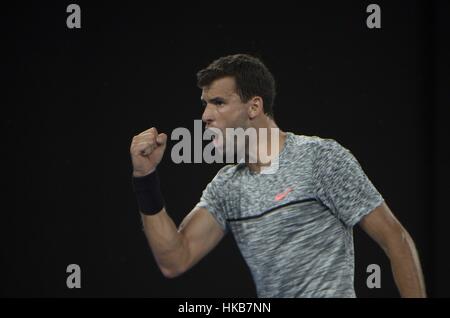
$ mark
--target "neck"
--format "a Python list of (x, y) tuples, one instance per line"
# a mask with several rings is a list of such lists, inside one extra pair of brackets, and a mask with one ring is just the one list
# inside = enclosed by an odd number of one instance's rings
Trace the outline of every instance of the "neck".
[[(259, 127), (255, 127), (257, 132), (257, 140), (258, 140), (255, 151), (249, 153), (254, 153), (254, 155), (249, 154), (249, 162), (246, 163), (250, 170), (254, 172), (260, 172), (262, 167), (266, 167), (270, 166), (274, 159), (276, 159), (283, 149), (285, 145), (286, 136), (286, 132), (281, 131), (276, 124), (272, 119), (268, 119), (266, 125), (262, 125)], [(268, 133), (262, 134), (260, 133), (259, 128), (263, 128)]]

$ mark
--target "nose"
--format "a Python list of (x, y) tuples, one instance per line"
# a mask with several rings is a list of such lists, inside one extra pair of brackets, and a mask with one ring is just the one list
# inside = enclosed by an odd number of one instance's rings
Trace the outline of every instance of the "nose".
[(207, 104), (204, 111), (202, 115), (202, 121), (207, 125), (214, 121), (214, 106), (210, 104)]

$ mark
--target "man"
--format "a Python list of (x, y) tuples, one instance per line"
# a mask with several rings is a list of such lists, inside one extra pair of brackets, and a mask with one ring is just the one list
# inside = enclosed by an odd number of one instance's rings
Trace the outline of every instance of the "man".
[[(269, 134), (257, 140), (257, 147), (279, 145), (270, 154), (271, 161), (262, 163), (257, 155), (255, 162), (246, 161), (223, 167), (205, 189), (200, 201), (182, 222), (178, 229), (165, 211), (156, 168), (162, 158), (166, 145), (167, 136), (153, 127), (134, 137), (130, 149), (133, 167), (133, 182), (148, 242), (163, 274), (170, 278), (180, 275), (193, 266), (218, 244), (227, 232), (231, 231), (251, 271), (259, 297), (355, 297), (353, 282), (354, 274), (353, 226), (359, 224), (383, 249), (390, 260), (395, 281), (402, 297), (425, 297), (425, 288), (419, 260), (412, 238), (394, 216), (351, 152), (332, 139), (297, 135), (279, 130), (273, 118), (273, 104), (275, 96), (275, 82), (271, 73), (259, 59), (248, 55), (240, 54), (220, 58), (198, 73), (198, 85), (202, 90), (201, 100), (205, 108), (202, 118), (208, 129), (215, 129), (225, 134), (222, 143), (214, 141), (218, 148), (223, 149), (226, 128), (268, 129)], [(279, 133), (275, 144), (271, 140), (271, 128)], [(278, 168), (270, 173), (264, 173), (276, 160)]]

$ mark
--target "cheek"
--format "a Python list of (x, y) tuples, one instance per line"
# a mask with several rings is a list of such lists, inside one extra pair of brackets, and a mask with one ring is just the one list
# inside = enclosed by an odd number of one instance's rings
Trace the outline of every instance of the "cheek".
[(223, 106), (225, 107), (219, 108), (217, 110), (217, 117), (220, 121), (224, 122), (228, 122), (233, 121), (236, 117), (237, 113), (236, 112), (232, 107), (228, 106)]
[(237, 119), (237, 123), (239, 124), (239, 127), (241, 127), (245, 129), (248, 128), (248, 112), (247, 114), (246, 110), (241, 110), (238, 115), (236, 119)]
[(235, 106), (234, 107), (232, 111), (232, 117), (236, 122), (241, 123), (245, 122), (245, 121), (248, 117), (247, 111), (245, 105), (240, 104)]
[(217, 108), (217, 115), (216, 119), (219, 126), (234, 128), (241, 127), (245, 128), (247, 117), (248, 117), (244, 105), (240, 104), (236, 105), (229, 104), (222, 108)]

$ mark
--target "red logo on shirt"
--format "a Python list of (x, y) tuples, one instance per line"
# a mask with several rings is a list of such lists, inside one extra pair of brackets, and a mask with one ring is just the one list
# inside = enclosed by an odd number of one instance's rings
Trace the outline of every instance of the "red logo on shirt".
[(287, 189), (283, 192), (276, 195), (275, 198), (276, 201), (279, 201), (286, 197), (288, 193), (292, 191), (292, 188), (289, 188)]

